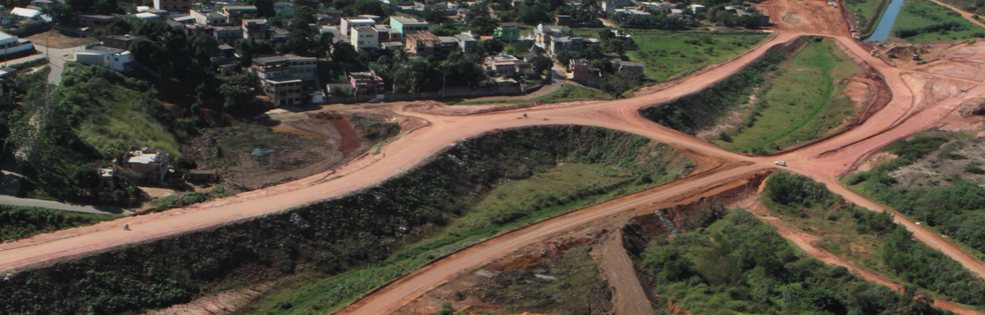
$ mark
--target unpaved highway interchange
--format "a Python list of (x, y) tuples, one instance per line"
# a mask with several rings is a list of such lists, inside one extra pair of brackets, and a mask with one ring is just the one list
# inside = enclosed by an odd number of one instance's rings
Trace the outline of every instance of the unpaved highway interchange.
[[(773, 168), (776, 160), (786, 160), (788, 170), (812, 177), (849, 201), (874, 211), (889, 210), (853, 192), (842, 185), (837, 179), (874, 152), (895, 141), (936, 126), (962, 103), (985, 94), (985, 84), (978, 82), (971, 88), (934, 98), (918, 83), (929, 84), (915, 77), (931, 77), (891, 66), (872, 56), (848, 35), (844, 21), (815, 21), (811, 22), (834, 24), (827, 27), (786, 25), (780, 20), (776, 37), (738, 59), (692, 77), (666, 89), (640, 97), (579, 105), (548, 105), (524, 109), (530, 118), (521, 118), (517, 110), (467, 116), (446, 116), (405, 110), (407, 104), (393, 104), (394, 113), (425, 119), (429, 125), (404, 135), (384, 148), (382, 154), (365, 156), (339, 169), (285, 184), (181, 209), (111, 221), (91, 226), (60, 231), (0, 245), (0, 271), (8, 272), (136, 242), (147, 241), (253, 218), (336, 197), (378, 184), (418, 165), (455, 142), (493, 130), (538, 125), (562, 125), (571, 124), (597, 126), (641, 135), (686, 151), (699, 163), (701, 171), (684, 179), (640, 193), (630, 195), (538, 223), (492, 239), (449, 256), (399, 279), (342, 310), (339, 314), (387, 314), (459, 274), (481, 266), (521, 248), (591, 223), (615, 217), (634, 209), (679, 196), (700, 193), (723, 182), (735, 180), (751, 173)], [(809, 35), (831, 36), (844, 49), (882, 74), (892, 93), (891, 102), (864, 123), (849, 131), (821, 142), (775, 157), (755, 157), (729, 152), (701, 140), (656, 124), (639, 115), (639, 109), (668, 101), (703, 89), (735, 73), (773, 47)], [(980, 276), (985, 275), (985, 266), (966, 252), (939, 236), (892, 211), (896, 222), (906, 227), (919, 240), (953, 258)], [(968, 79), (933, 76), (936, 85), (968, 86)], [(123, 224), (129, 224), (133, 231), (122, 231)], [(833, 33), (816, 33), (832, 29), (839, 30)]]

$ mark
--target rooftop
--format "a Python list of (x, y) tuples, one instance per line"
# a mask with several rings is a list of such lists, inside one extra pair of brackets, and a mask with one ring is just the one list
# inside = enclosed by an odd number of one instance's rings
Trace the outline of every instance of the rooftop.
[(129, 159), (125, 162), (129, 163), (146, 164), (155, 163), (159, 163), (170, 155), (169, 151), (144, 148), (143, 149), (128, 151)]
[(378, 76), (376, 75), (371, 72), (353, 72), (349, 74), (350, 77), (357, 80), (383, 80)]
[(222, 8), (228, 11), (229, 10), (257, 10), (257, 7), (253, 5), (227, 5)]
[(427, 24), (427, 22), (417, 20), (417, 19), (405, 17), (395, 16), (397, 17), (391, 17), (391, 20), (394, 20), (402, 24)]

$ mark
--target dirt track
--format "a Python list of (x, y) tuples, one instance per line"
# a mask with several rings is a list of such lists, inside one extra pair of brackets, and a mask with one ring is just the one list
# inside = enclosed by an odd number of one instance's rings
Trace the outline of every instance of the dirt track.
[[(700, 74), (664, 90), (636, 98), (577, 105), (548, 105), (525, 110), (530, 118), (521, 119), (518, 110), (458, 117), (404, 111), (402, 103), (394, 106), (395, 113), (426, 119), (430, 125), (408, 134), (386, 146), (380, 156), (368, 155), (339, 169), (285, 184), (191, 207), (149, 215), (127, 218), (87, 227), (66, 230), (0, 245), (0, 270), (11, 270), (137, 242), (146, 241), (252, 218), (351, 193), (398, 175), (419, 164), (456, 141), (496, 129), (549, 124), (593, 125), (639, 134), (687, 151), (702, 167), (702, 171), (686, 179), (551, 219), (493, 239), (447, 257), (402, 278), (340, 312), (344, 314), (380, 314), (393, 310), (459, 273), (480, 266), (519, 248), (565, 231), (621, 214), (652, 203), (700, 192), (749, 173), (773, 167), (773, 160), (786, 160), (792, 171), (811, 176), (827, 184), (832, 191), (861, 206), (874, 210), (883, 208), (840, 185), (836, 177), (851, 170), (859, 160), (890, 143), (936, 125), (964, 101), (985, 93), (985, 86), (979, 85), (959, 93), (925, 95), (953, 84), (939, 77), (917, 77), (871, 56), (841, 29), (841, 23), (810, 28), (781, 26), (777, 37), (744, 56), (713, 70)], [(800, 28), (819, 30), (826, 34), (835, 34), (843, 46), (882, 74), (893, 93), (893, 100), (866, 122), (843, 134), (793, 152), (770, 158), (752, 157), (725, 151), (711, 144), (656, 124), (640, 116), (637, 110), (698, 91), (738, 71), (774, 46), (806, 34), (786, 30)], [(916, 225), (897, 214), (896, 219), (922, 241), (954, 258), (979, 275), (985, 275), (985, 266), (963, 251), (930, 231)], [(123, 224), (130, 224), (132, 231), (122, 231)], [(809, 18), (815, 22), (824, 16)]]

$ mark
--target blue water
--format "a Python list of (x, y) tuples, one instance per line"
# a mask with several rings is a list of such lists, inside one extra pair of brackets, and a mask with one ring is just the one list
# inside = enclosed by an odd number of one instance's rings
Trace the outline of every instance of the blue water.
[(889, 35), (891, 30), (905, 0), (892, 0), (883, 16), (872, 35), (865, 42), (882, 42)]

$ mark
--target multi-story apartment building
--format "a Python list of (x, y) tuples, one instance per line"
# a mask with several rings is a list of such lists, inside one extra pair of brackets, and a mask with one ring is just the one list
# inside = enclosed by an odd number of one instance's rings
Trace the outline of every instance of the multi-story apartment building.
[(242, 22), (242, 34), (243, 38), (257, 40), (271, 40), (271, 33), (268, 25), (266, 19), (244, 19)]
[(312, 57), (302, 57), (290, 55), (254, 58), (251, 70), (259, 79), (264, 92), (273, 104), (280, 106), (300, 104), (303, 100), (302, 81), (307, 80), (313, 80), (317, 74), (317, 59)]
[(256, 6), (250, 5), (227, 5), (222, 8), (222, 12), (226, 17), (226, 23), (234, 25), (239, 25), (244, 18), (251, 18), (257, 16), (257, 10)]
[(226, 16), (217, 12), (213, 10), (205, 9), (199, 10), (191, 10), (190, 15), (195, 18), (196, 24), (209, 25), (220, 25), (226, 22)]
[(214, 35), (219, 44), (234, 45), (237, 40), (244, 38), (243, 34), (243, 30), (239, 27), (231, 26), (222, 26), (220, 27), (215, 27)]

